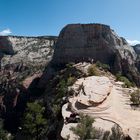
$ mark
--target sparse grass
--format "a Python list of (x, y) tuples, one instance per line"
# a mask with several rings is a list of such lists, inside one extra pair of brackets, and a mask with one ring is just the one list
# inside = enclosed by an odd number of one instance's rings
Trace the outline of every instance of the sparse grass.
[(130, 97), (131, 95), (130, 99), (133, 105), (140, 105), (140, 90), (137, 90), (132, 93), (131, 93)]
[(88, 75), (91, 76), (99, 76), (100, 75), (98, 70), (95, 64), (92, 64), (92, 65), (88, 67)]

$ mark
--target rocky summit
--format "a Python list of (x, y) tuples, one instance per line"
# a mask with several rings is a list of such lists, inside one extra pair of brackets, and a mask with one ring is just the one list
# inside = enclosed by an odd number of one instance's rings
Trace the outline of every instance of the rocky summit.
[[(124, 38), (118, 36), (109, 26), (101, 24), (70, 24), (63, 28), (59, 35), (58, 40), (55, 46), (54, 55), (51, 63), (51, 67), (47, 68), (46, 73), (50, 73), (45, 75), (45, 77), (47, 77), (46, 75), (50, 75), (55, 70), (52, 67), (64, 65), (71, 62), (75, 63), (82, 62), (94, 62), (99, 61), (106, 64), (109, 64), (113, 73), (120, 73), (128, 77), (131, 81), (135, 81), (136, 84), (140, 86), (140, 76), (138, 76), (140, 71), (139, 70), (139, 61), (137, 61), (137, 54), (133, 48), (127, 42)], [(43, 78), (40, 85), (42, 85), (44, 80)]]
[(63, 63), (61, 64), (72, 62), (90, 61), (92, 59), (95, 61), (99, 60), (101, 62), (110, 64), (113, 68), (117, 58), (116, 54), (120, 55), (121, 59), (131, 59), (131, 63), (136, 60), (136, 55), (133, 49), (128, 44), (125, 39), (119, 37), (109, 26), (100, 24), (71, 24), (64, 27), (59, 36), (58, 41), (56, 45), (54, 56), (54, 60), (53, 58), (54, 63)]

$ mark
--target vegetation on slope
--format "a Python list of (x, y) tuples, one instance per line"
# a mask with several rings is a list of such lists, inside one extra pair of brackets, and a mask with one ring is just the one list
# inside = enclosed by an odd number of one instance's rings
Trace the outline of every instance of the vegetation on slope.
[(131, 92), (130, 99), (132, 103), (132, 105), (138, 105), (136, 106), (140, 105), (140, 90), (139, 89), (137, 90), (132, 93)]
[(123, 86), (129, 88), (135, 85), (131, 82), (130, 82), (128, 78), (124, 76), (119, 73), (117, 74), (116, 75), (116, 80), (119, 81), (124, 82), (125, 85)]
[(91, 64), (93, 65), (89, 66), (87, 71), (89, 76), (99, 76), (100, 74), (99, 75), (99, 70), (97, 68), (95, 64)]
[(107, 140), (126, 140), (126, 138), (121, 129), (118, 125), (114, 125), (111, 130), (111, 132), (109, 131), (104, 131), (101, 129), (96, 129), (94, 126), (93, 128), (94, 124), (94, 119), (91, 117), (86, 115), (82, 115), (81, 113), (80, 117), (80, 121), (77, 125), (76, 127), (71, 127), (70, 130), (74, 132), (73, 133), (77, 135), (79, 139), (80, 140), (92, 139)]
[(101, 68), (106, 71), (110, 71), (110, 66), (107, 64), (102, 63), (99, 61), (97, 61), (96, 64), (97, 67)]
[(47, 132), (48, 127), (47, 123), (47, 119), (43, 116), (44, 114), (45, 108), (40, 105), (39, 103), (35, 102), (33, 103), (28, 103), (27, 106), (26, 112), (24, 114), (22, 125), (22, 132), (26, 138), (28, 140), (32, 139), (33, 140), (39, 140), (43, 138)]
[(77, 125), (76, 127), (71, 127), (71, 129), (74, 133), (75, 134), (78, 136), (79, 136), (79, 140), (94, 139), (98, 139), (101, 135), (102, 131), (98, 130), (93, 127), (92, 126), (93, 122), (94, 124), (94, 119), (87, 115), (85, 116), (81, 114), (80, 117), (80, 121)]
[(99, 61), (98, 61), (95, 63), (90, 65), (88, 68), (87, 73), (88, 71), (88, 76), (100, 76), (101, 75), (101, 71), (108, 72), (106, 71), (110, 71), (110, 66), (107, 64), (102, 63)]
[(0, 140), (12, 140), (13, 138), (14, 137), (10, 134), (8, 134), (8, 133), (5, 129), (4, 131), (3, 124), (3, 120), (1, 118), (0, 123)]

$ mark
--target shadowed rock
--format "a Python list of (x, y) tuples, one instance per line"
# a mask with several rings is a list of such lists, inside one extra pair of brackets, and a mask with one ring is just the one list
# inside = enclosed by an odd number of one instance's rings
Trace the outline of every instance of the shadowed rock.
[(109, 26), (101, 24), (70, 24), (63, 28), (60, 34), (54, 50), (54, 55), (50, 65), (47, 68), (42, 77), (40, 84), (41, 85), (45, 84), (46, 82), (52, 74), (53, 72), (55, 75), (55, 68), (57, 68), (69, 63), (72, 62), (76, 63), (85, 61), (88, 62), (93, 62), (99, 61), (103, 63), (109, 64), (113, 73), (117, 73), (119, 72), (128, 77), (131, 81), (135, 81), (137, 85), (140, 85), (140, 78), (136, 63), (137, 57), (137, 55), (134, 50), (127, 42), (124, 38), (119, 37)]

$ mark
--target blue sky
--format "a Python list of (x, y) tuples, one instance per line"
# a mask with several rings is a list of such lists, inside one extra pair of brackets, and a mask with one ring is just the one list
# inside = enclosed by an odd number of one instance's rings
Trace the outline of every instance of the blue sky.
[(140, 40), (140, 33), (139, 29), (140, 23), (140, 0), (0, 0), (0, 34), (6, 34), (10, 33), (13, 35), (24, 35), (28, 36), (47, 35), (58, 35), (60, 31), (66, 24), (73, 23), (101, 23), (110, 25), (112, 29), (114, 29), (119, 35), (124, 37), (130, 40)]

